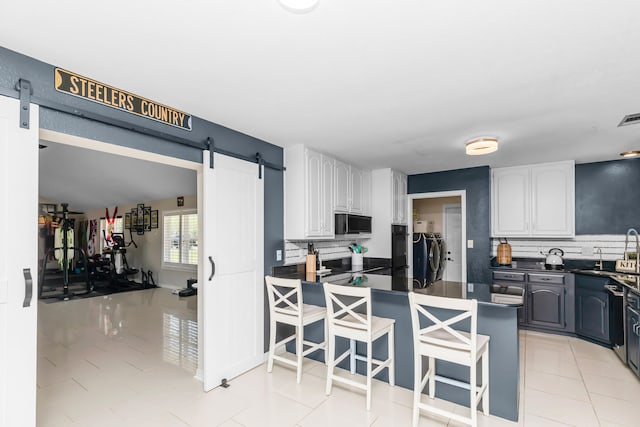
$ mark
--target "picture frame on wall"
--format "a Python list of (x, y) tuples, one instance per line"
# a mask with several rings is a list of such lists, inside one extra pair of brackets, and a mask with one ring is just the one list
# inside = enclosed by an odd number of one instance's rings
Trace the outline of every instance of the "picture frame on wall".
[(150, 228), (158, 228), (158, 218), (159, 214), (158, 210), (152, 210), (151, 213)]
[(132, 222), (132, 216), (131, 212), (127, 212), (129, 213), (125, 213), (124, 220), (124, 229), (128, 229), (127, 230), (131, 229)]
[(145, 230), (150, 231), (151, 229), (151, 208), (150, 206), (146, 206), (144, 208), (144, 212), (143, 223), (142, 225)]

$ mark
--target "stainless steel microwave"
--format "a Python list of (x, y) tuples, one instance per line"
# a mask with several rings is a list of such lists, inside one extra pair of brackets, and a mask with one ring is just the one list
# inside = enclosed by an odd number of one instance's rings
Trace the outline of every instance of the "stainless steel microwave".
[(335, 235), (360, 234), (371, 234), (371, 224), (372, 218), (368, 216), (356, 215), (341, 213), (337, 213), (335, 216)]

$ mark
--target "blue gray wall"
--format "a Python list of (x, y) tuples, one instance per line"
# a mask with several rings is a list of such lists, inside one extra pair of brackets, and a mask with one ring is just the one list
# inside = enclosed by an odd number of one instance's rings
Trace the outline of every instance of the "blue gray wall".
[(640, 159), (628, 159), (612, 161), (582, 164), (576, 165), (575, 172), (576, 207), (576, 234), (624, 234), (630, 228), (640, 229)]
[[(85, 100), (54, 91), (54, 66), (0, 47), (0, 95), (17, 96), (14, 87), (20, 78), (29, 80), (32, 84), (34, 101), (42, 100), (48, 103), (54, 103), (75, 109), (82, 113), (95, 114), (104, 118), (116, 120), (133, 129), (162, 133), (171, 136), (188, 139), (196, 143), (204, 142), (209, 137), (213, 138), (216, 147), (241, 155), (254, 156), (259, 151), (265, 161), (278, 165), (283, 165), (283, 149), (277, 146), (197, 117), (193, 117), (193, 130), (189, 132), (159, 123)], [(40, 112), (40, 124), (42, 128), (157, 153), (196, 162), (202, 162), (202, 150), (151, 136), (45, 108)], [(264, 178), (265, 198), (265, 258), (264, 262), (265, 272), (270, 272), (273, 266), (283, 264), (275, 261), (276, 249), (284, 249), (283, 228), (283, 179), (282, 172), (265, 168)], [(65, 64), (55, 64), (64, 68)]]
[[(33, 102), (47, 105), (54, 104), (73, 109), (87, 116), (116, 121), (125, 125), (126, 129), (106, 124), (102, 122), (41, 107), (40, 116), (40, 124), (42, 128), (78, 136), (197, 162), (202, 162), (202, 149), (179, 144), (154, 136), (149, 136), (139, 132), (146, 130), (152, 133), (187, 139), (196, 144), (204, 142), (209, 137), (213, 138), (216, 147), (242, 156), (254, 156), (259, 151), (265, 161), (279, 166), (283, 166), (283, 149), (277, 146), (197, 117), (193, 117), (193, 130), (189, 132), (175, 128), (55, 91), (54, 86), (54, 66), (0, 47), (0, 95), (17, 97), (17, 92), (13, 89), (20, 78), (29, 80), (33, 87)], [(264, 224), (264, 263), (265, 273), (270, 272), (274, 266), (283, 264), (276, 260), (276, 250), (280, 249), (284, 251), (283, 208), (283, 172), (264, 168), (265, 211)], [(268, 336), (268, 310), (265, 310), (265, 337)], [(265, 339), (265, 350), (269, 340)], [(66, 64), (55, 64), (62, 67)], [(147, 94), (152, 98), (154, 94)]]
[(414, 175), (408, 177), (408, 194), (458, 190), (466, 190), (466, 200), (467, 212), (466, 224), (467, 240), (474, 240), (474, 249), (467, 249), (467, 281), (472, 282), (489, 282), (491, 278), (489, 269), (490, 251), (490, 170), (488, 166), (439, 172)]

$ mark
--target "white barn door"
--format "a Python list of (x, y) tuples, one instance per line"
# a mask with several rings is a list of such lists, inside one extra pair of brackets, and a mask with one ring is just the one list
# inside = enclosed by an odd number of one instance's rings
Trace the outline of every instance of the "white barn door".
[(203, 211), (200, 216), (203, 230), (200, 264), (202, 279), (198, 286), (203, 299), (203, 374), (205, 392), (220, 385), (223, 379), (229, 380), (262, 363), (264, 359), (264, 193), (263, 179), (258, 179), (258, 165), (226, 156), (215, 154), (213, 170), (209, 166), (209, 152), (204, 150), (203, 171)]
[[(37, 287), (38, 169), (38, 131), (39, 127), (38, 106), (30, 105), (30, 129), (22, 129), (19, 125), (19, 100), (0, 96), (0, 297), (0, 427), (11, 427), (15, 426), (34, 427), (36, 423), (36, 362), (37, 340)], [(29, 275), (31, 282), (31, 297), (29, 293)]]

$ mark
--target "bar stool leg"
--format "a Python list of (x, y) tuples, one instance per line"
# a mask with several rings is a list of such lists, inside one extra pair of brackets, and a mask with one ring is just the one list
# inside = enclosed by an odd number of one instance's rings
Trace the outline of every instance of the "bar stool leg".
[(470, 368), (470, 395), (471, 423), (472, 427), (477, 427), (477, 403), (476, 399), (477, 385), (477, 364), (472, 361)]
[(388, 341), (388, 357), (391, 361), (388, 367), (389, 383), (391, 386), (395, 386), (395, 370), (394, 333), (394, 325), (392, 325), (390, 329), (387, 337)]
[(436, 362), (435, 358), (431, 357), (429, 357), (429, 366), (428, 370), (429, 380), (428, 379), (429, 388), (428, 386), (429, 392), (429, 396), (431, 399), (435, 398), (435, 392), (436, 384), (435, 380), (436, 366)]
[(272, 372), (274, 359), (273, 358), (275, 352), (276, 334), (277, 330), (277, 326), (276, 321), (272, 318), (270, 321), (270, 335), (269, 352), (267, 370), (269, 373)]
[(366, 408), (368, 412), (371, 408), (372, 382), (372, 341), (370, 338), (367, 343), (367, 379), (366, 402)]
[(328, 354), (330, 350), (330, 343), (328, 335), (328, 320), (326, 316), (324, 319), (324, 362), (327, 367), (328, 363)]
[(329, 333), (328, 340), (329, 338), (329, 342), (328, 346), (329, 348), (327, 360), (328, 360), (327, 368), (326, 389), (325, 391), (326, 395), (330, 395), (332, 387), (332, 380), (334, 364), (334, 360), (335, 356), (334, 354), (335, 336)]
[(349, 355), (350, 361), (350, 372), (352, 375), (356, 373), (356, 340), (352, 339), (350, 339), (350, 357)]
[(482, 357), (482, 372), (483, 384), (485, 392), (482, 398), (482, 408), (484, 416), (489, 416), (489, 401), (490, 403), (489, 396), (489, 348), (487, 347)]
[(297, 368), (297, 381), (298, 385), (301, 381), (304, 346), (303, 340), (304, 334), (304, 327), (301, 322), (296, 328), (296, 346)]
[(420, 410), (418, 405), (420, 404), (422, 391), (421, 386), (423, 377), (422, 376), (422, 355), (414, 348), (414, 391), (413, 414), (413, 427), (417, 427), (419, 423)]

